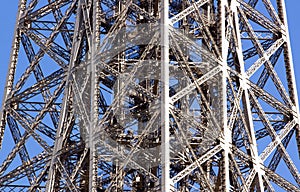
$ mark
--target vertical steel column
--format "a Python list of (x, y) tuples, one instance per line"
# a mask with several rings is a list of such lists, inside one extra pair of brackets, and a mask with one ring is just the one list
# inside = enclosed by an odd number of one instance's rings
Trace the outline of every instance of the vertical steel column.
[(20, 47), (21, 33), (19, 29), (19, 23), (20, 19), (26, 8), (26, 5), (27, 1), (25, 0), (20, 0), (18, 6), (18, 11), (16, 19), (17, 21), (15, 25), (14, 33), (11, 51), (10, 55), (10, 59), (8, 69), (6, 80), (6, 85), (4, 89), (4, 91), (2, 103), (2, 107), (3, 111), (0, 111), (0, 150), (2, 147), (2, 141), (3, 139), (6, 122), (6, 116), (5, 106), (5, 102), (8, 98), (12, 89), (13, 89), (13, 85), (18, 58), (19, 52)]
[(224, 165), (222, 165), (224, 169), (220, 170), (224, 173), (221, 173), (222, 181), (221, 186), (221, 190), (225, 192), (229, 192), (230, 190), (230, 174), (229, 176), (230, 169), (229, 162), (230, 144), (232, 140), (232, 134), (230, 129), (228, 128), (227, 123), (227, 90), (226, 86), (227, 82), (227, 59), (229, 43), (227, 39), (226, 38), (226, 24), (225, 26), (226, 20), (225, 22), (226, 17), (225, 15), (226, 9), (225, 9), (228, 5), (228, 0), (221, 0), (219, 5), (220, 15), (220, 30), (219, 28), (220, 32), (221, 48), (220, 46), (221, 51), (222, 71), (222, 106), (221, 110), (223, 110), (223, 118), (221, 123), (221, 127), (223, 127), (224, 138), (223, 143), (224, 154), (223, 161)]
[[(251, 110), (251, 106), (249, 92), (248, 93), (249, 85), (247, 84), (248, 78), (246, 73), (245, 64), (243, 60), (242, 45), (242, 43), (241, 38), (237, 38), (238, 44), (237, 48), (238, 63), (240, 63), (240, 67), (242, 79), (240, 80), (241, 86), (242, 87), (244, 92), (242, 98), (243, 104), (245, 107), (244, 111), (245, 113), (245, 118), (247, 125), (246, 124), (246, 129), (248, 129), (250, 134), (250, 138), (249, 139), (251, 140), (250, 145), (251, 154), (254, 159), (253, 172), (257, 172), (258, 182), (258, 186), (261, 191), (265, 190), (264, 189), (263, 184), (263, 174), (264, 174), (262, 169), (261, 164), (262, 163), (258, 152), (254, 126), (252, 114)], [(236, 0), (231, 1), (231, 9), (233, 12), (235, 19), (234, 18), (236, 30), (235, 28), (235, 30), (237, 33), (237, 37), (241, 37), (241, 33), (239, 29), (238, 17), (238, 13), (237, 8), (238, 4)]]
[(90, 154), (89, 152), (90, 157), (89, 162), (89, 191), (94, 192), (98, 191), (97, 190), (97, 157), (94, 138), (96, 125), (97, 125), (98, 113), (98, 105), (97, 100), (98, 84), (96, 67), (97, 63), (96, 64), (94, 60), (97, 54), (96, 52), (99, 44), (98, 37), (99, 37), (98, 26), (99, 28), (98, 15), (99, 10), (98, 1), (96, 0), (91, 0), (92, 12), (93, 10), (92, 17), (92, 33), (90, 38), (91, 42), (91, 97), (90, 120), (90, 128), (89, 133), (90, 135), (89, 142)]
[(162, 143), (161, 148), (162, 178), (161, 182), (162, 182), (161, 188), (163, 192), (170, 192), (170, 161), (169, 150), (170, 152), (169, 145), (169, 30), (168, 32), (169, 24), (169, 19), (168, 15), (169, 9), (169, 0), (162, 0), (161, 19), (161, 79), (162, 85), (161, 108), (161, 125), (162, 129), (161, 133), (162, 133), (161, 137)]
[[(286, 54), (285, 59), (286, 59), (287, 77), (289, 80), (289, 88), (292, 102), (295, 104), (295, 109), (297, 113), (299, 116), (299, 106), (298, 95), (296, 85), (295, 74), (294, 69), (293, 60), (290, 42), (289, 31), (286, 11), (285, 0), (277, 0), (278, 7), (280, 7), (279, 12), (278, 14), (284, 25), (284, 28), (286, 32), (286, 44), (284, 48), (285, 54)], [(300, 159), (300, 127), (299, 125), (297, 127), (296, 134), (298, 149), (298, 153)], [(298, 120), (298, 124), (300, 124), (300, 117), (298, 116)]]

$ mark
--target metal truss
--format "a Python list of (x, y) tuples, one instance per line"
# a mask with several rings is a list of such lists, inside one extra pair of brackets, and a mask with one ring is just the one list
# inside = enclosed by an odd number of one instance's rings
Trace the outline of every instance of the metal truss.
[(168, 1), (150, 0), (20, 0), (0, 119), (0, 191), (80, 191), (105, 192), (130, 191), (134, 192), (173, 191), (184, 192), (191, 191), (300, 191), (300, 142), (299, 109), (284, 0), (174, 0)]

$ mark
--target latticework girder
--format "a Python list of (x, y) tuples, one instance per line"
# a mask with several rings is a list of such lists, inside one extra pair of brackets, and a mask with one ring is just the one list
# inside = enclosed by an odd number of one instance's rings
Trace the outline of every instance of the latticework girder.
[(1, 113), (0, 130), (0, 191), (130, 191), (134, 192), (149, 191), (225, 191), (300, 191), (300, 145), (299, 110), (284, 0), (135, 0), (20, 0)]

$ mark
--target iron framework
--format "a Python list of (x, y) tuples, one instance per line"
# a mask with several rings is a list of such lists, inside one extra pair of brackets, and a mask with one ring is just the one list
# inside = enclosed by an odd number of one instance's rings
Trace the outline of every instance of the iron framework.
[(2, 148), (0, 152), (0, 191), (6, 191), (173, 191), (300, 191), (299, 157), (300, 151), (299, 109), (284, 0), (117, 0), (20, 0), (2, 107), (0, 127), (0, 140)]

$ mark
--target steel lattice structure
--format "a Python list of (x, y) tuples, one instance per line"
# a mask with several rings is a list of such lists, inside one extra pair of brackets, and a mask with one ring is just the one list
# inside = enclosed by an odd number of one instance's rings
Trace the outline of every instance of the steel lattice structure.
[(2, 147), (0, 154), (0, 191), (7, 191), (152, 191), (300, 191), (299, 157), (300, 152), (299, 110), (284, 0), (138, 0), (20, 0), (1, 113), (0, 140)]

